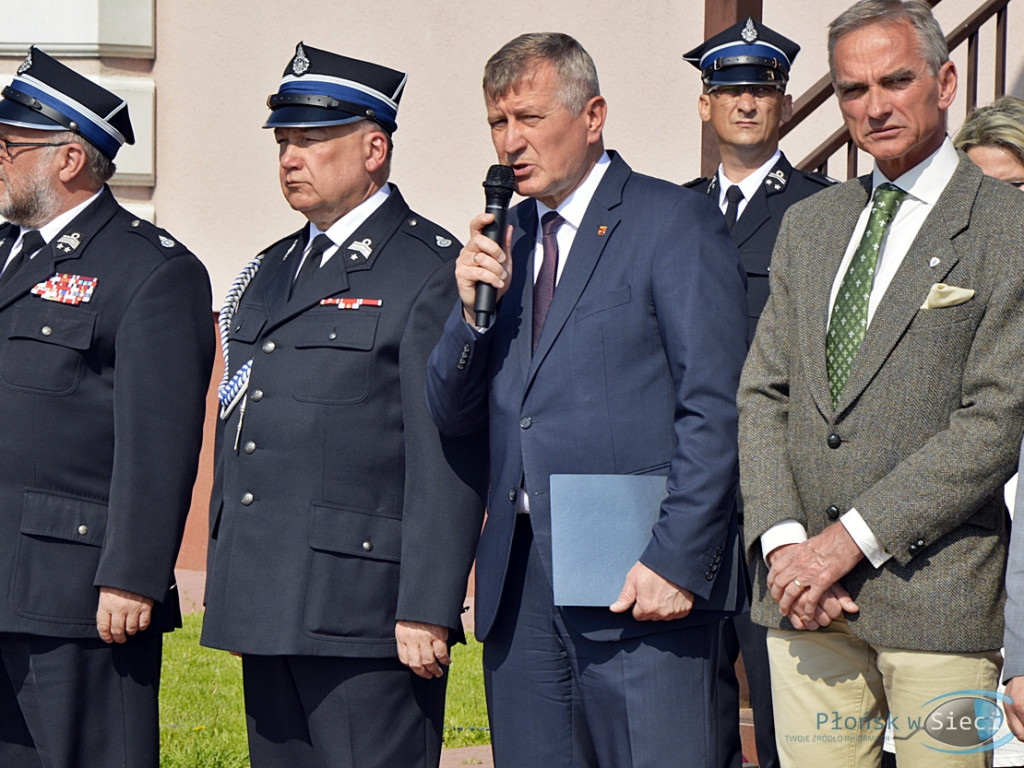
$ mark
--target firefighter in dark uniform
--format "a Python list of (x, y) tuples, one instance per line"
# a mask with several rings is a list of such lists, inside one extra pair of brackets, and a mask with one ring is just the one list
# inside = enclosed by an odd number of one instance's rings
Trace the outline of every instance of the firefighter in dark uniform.
[(683, 185), (714, 197), (726, 216), (748, 276), (749, 341), (769, 295), (768, 276), (770, 259), (782, 217), (790, 205), (835, 182), (822, 174), (795, 169), (779, 148), (779, 128), (792, 114), (792, 98), (785, 93), (791, 64), (800, 46), (749, 17), (684, 55), (684, 59), (700, 69), (704, 88), (697, 105), (702, 122), (711, 123), (717, 138), (722, 162), (713, 178), (700, 178)]
[(456, 297), (454, 261), (461, 247), (451, 234), (411, 210), (396, 187), (388, 182), (397, 111), (406, 74), (299, 44), (269, 105), (284, 198), (309, 222), (250, 261), (232, 287), (220, 318), (227, 368), (221, 396), (202, 644), (241, 653), (251, 762), (254, 768), (437, 766), (440, 753), (449, 644), (462, 638), (460, 616), (482, 517), (483, 452), (475, 441), (442, 439), (425, 409), (425, 363)]
[(158, 693), (163, 632), (181, 624), (173, 571), (195, 480), (215, 342), (209, 280), (204, 266), (175, 238), (119, 206), (105, 183), (115, 171), (113, 160), (122, 144), (135, 141), (125, 101), (33, 47), (0, 100), (0, 213), (8, 222), (0, 230), (0, 553), (0, 765), (30, 768), (157, 768), (159, 761)]
[[(749, 17), (687, 53), (682, 57), (700, 70), (703, 86), (697, 108), (702, 121), (711, 124), (717, 137), (721, 160), (717, 173), (711, 178), (700, 178), (683, 185), (713, 197), (725, 216), (747, 273), (748, 342), (753, 339), (756, 325), (769, 296), (769, 265), (775, 241), (786, 208), (832, 183), (825, 175), (796, 170), (778, 148), (780, 125), (792, 116), (792, 98), (785, 93), (791, 65), (800, 48), (797, 44)], [(757, 756), (761, 768), (775, 768), (779, 765), (776, 747), (765, 629), (752, 623), (746, 612), (723, 622), (717, 691), (720, 731), (718, 768), (740, 768), (742, 759), (738, 725), (738, 684), (733, 666), (742, 650), (754, 717)]]

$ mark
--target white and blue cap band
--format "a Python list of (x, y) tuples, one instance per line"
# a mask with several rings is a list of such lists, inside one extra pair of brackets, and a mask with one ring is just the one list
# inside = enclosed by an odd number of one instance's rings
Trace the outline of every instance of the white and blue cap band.
[(77, 133), (112, 160), (123, 143), (135, 143), (126, 101), (75, 72), (33, 46), (14, 79), (2, 92), (3, 98), (0, 102), (0, 123), (37, 130), (61, 131), (66, 130)]
[(405, 73), (317, 49), (300, 42), (285, 72), (277, 93), (270, 96), (267, 103), (272, 111), (264, 127), (320, 127), (345, 124), (365, 119), (375, 120), (391, 134), (397, 129), (397, 110), (407, 77)]

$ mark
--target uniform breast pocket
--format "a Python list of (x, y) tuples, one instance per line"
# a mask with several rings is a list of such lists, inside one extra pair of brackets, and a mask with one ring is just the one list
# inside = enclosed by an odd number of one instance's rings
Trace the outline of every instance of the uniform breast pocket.
[(291, 324), (289, 335), (293, 334), (297, 365), (301, 368), (301, 376), (296, 377), (293, 392), (295, 399), (302, 401), (329, 404), (350, 404), (362, 401), (369, 393), (373, 364), (373, 354), (379, 315), (365, 310), (354, 311), (330, 310), (301, 317)]
[(11, 586), (13, 607), (19, 614), (32, 618), (78, 624), (94, 624), (98, 597), (98, 590), (93, 584), (103, 545), (108, 511), (104, 503), (73, 496), (29, 489), (25, 491), (13, 581)]
[(73, 392), (78, 386), (85, 353), (92, 343), (96, 317), (94, 313), (53, 302), (41, 302), (31, 305), (21, 305), (13, 307), (11, 326), (0, 353), (0, 380), (10, 389), (40, 394), (63, 395)]

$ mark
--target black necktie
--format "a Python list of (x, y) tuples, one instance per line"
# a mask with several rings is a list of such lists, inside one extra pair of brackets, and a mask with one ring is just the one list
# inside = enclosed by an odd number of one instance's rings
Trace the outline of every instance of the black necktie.
[(20, 251), (11, 259), (9, 263), (0, 275), (0, 288), (9, 282), (24, 263), (31, 256), (45, 245), (45, 241), (37, 230), (31, 230), (23, 234)]
[(556, 284), (558, 257), (557, 231), (564, 220), (557, 212), (550, 211), (542, 217), (542, 232), (543, 262), (534, 286), (533, 321), (532, 347), (535, 351), (553, 296)]
[(725, 214), (726, 223), (730, 231), (734, 228), (737, 218), (739, 202), (744, 198), (743, 192), (738, 185), (731, 185), (726, 191), (726, 198), (728, 202)]
[(305, 259), (300, 268), (291, 288), (289, 299), (300, 291), (312, 281), (321, 265), (323, 253), (335, 245), (327, 235), (320, 234), (312, 241)]

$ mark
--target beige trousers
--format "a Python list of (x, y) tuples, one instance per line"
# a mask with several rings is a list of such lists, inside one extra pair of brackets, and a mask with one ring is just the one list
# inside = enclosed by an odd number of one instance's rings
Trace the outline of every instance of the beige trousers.
[(973, 655), (915, 651), (871, 645), (855, 637), (844, 619), (818, 631), (793, 631), (770, 629), (767, 638), (779, 755), (782, 768), (873, 768), (880, 765), (883, 739), (887, 722), (894, 730), (898, 768), (989, 768), (992, 764), (991, 742), (983, 741), (988, 729), (997, 727), (999, 715), (983, 696), (972, 694), (951, 695), (963, 691), (995, 691), (1002, 662), (999, 649)]

